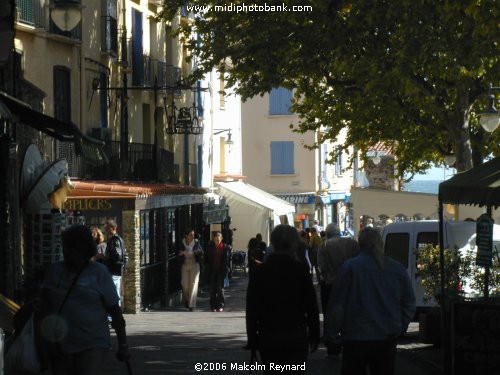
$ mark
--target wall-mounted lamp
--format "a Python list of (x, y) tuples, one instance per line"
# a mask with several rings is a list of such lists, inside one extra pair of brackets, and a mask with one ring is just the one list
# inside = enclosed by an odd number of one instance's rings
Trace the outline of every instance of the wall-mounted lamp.
[(228, 132), (228, 136), (224, 143), (226, 144), (224, 145), (232, 146), (234, 143), (233, 139), (232, 141), (232, 136), (231, 129), (229, 128), (227, 129), (214, 129), (214, 133), (212, 134), (216, 135), (220, 134), (224, 132)]
[(486, 110), (483, 113), (479, 114), (480, 118), (480, 123), (484, 130), (491, 133), (496, 130), (500, 123), (500, 117), (499, 113), (495, 107), (494, 102), (495, 102), (495, 98), (491, 91), (495, 90), (499, 90), (500, 87), (493, 87), (491, 84), (488, 90), (488, 102)]
[(375, 151), (375, 156), (371, 157), (371, 159), (374, 165), (379, 165), (381, 161), (381, 157), (379, 155), (377, 151)]
[(50, 5), (51, 11), (51, 19), (60, 30), (67, 32), (72, 30), (78, 25), (81, 20), (82, 16), (82, 7), (79, 1), (71, 0), (55, 0), (53, 4)]

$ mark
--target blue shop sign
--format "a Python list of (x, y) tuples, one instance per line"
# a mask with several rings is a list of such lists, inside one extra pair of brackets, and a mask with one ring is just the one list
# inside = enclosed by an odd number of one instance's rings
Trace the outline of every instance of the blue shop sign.
[(299, 194), (290, 194), (286, 195), (277, 195), (277, 197), (286, 201), (289, 203), (294, 204), (314, 204), (315, 202), (315, 195)]

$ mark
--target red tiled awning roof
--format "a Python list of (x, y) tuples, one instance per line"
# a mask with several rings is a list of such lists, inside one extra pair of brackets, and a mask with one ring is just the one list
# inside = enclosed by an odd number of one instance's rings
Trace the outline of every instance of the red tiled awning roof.
[(393, 155), (394, 151), (393, 147), (386, 144), (387, 143), (381, 142), (379, 142), (369, 148), (368, 151), (371, 152), (378, 152), (385, 155)]
[(191, 194), (206, 194), (206, 189), (177, 184), (165, 183), (146, 183), (123, 181), (72, 181), (74, 187), (68, 195), (68, 199), (98, 198), (117, 199), (128, 199), (140, 197), (145, 197), (158, 195)]

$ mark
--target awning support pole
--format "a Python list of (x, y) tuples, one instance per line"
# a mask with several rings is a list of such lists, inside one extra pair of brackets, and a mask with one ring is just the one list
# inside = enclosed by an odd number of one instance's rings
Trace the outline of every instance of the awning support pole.
[(441, 341), (443, 353), (443, 360), (444, 374), (449, 375), (451, 372), (450, 364), (451, 364), (449, 341), (447, 334), (446, 323), (447, 325), (446, 312), (446, 307), (447, 301), (445, 293), (445, 268), (444, 261), (445, 263), (444, 250), (444, 222), (443, 203), (441, 199), (439, 201), (439, 234), (440, 264), (440, 302), (439, 300), (441, 311)]

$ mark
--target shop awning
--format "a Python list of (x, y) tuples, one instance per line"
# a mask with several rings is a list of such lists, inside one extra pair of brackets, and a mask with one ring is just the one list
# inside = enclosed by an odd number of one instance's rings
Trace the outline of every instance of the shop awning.
[(106, 155), (103, 150), (104, 143), (100, 141), (85, 135), (80, 130), (75, 124), (64, 122), (42, 113), (34, 110), (27, 104), (3, 92), (0, 92), (0, 108), (1, 118), (15, 122), (19, 122), (25, 124), (54, 138), (61, 141), (74, 142), (76, 152), (84, 157), (88, 161), (99, 163), (108, 163)]
[(445, 203), (499, 207), (500, 205), (500, 156), (496, 158), (464, 172), (458, 173), (450, 179), (443, 182), (439, 185), (439, 200)]
[(229, 209), (229, 215), (231, 219), (231, 228), (235, 230), (233, 237), (233, 248), (238, 250), (242, 249), (246, 249), (249, 239), (260, 233), (266, 243), (269, 243), (270, 235), (272, 228), (279, 224), (287, 222), (293, 226), (293, 214), (295, 211), (295, 206), (279, 198), (253, 186), (240, 181), (234, 181), (232, 182), (217, 182), (216, 185), (220, 188), (218, 194), (226, 199)]
[(275, 196), (242, 181), (234, 181), (232, 182), (217, 182), (216, 184), (226, 190), (256, 204), (272, 210), (276, 215), (280, 216), (295, 212), (295, 206)]
[(146, 183), (122, 181), (72, 181), (74, 187), (68, 195), (68, 199), (94, 199), (98, 198), (105, 199), (126, 199), (145, 198), (153, 196), (166, 195), (197, 194), (204, 194), (206, 191), (200, 188), (176, 184), (160, 183)]

